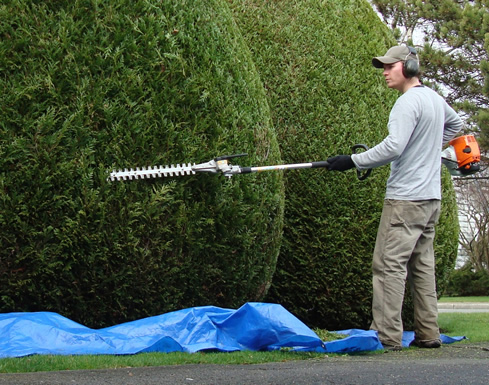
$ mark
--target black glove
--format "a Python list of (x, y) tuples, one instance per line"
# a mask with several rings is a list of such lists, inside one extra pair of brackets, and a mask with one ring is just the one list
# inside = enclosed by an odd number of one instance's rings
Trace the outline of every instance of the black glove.
[(331, 157), (326, 160), (329, 164), (326, 168), (330, 171), (345, 171), (355, 167), (355, 165), (353, 161), (352, 160), (350, 155), (340, 155), (332, 157)]

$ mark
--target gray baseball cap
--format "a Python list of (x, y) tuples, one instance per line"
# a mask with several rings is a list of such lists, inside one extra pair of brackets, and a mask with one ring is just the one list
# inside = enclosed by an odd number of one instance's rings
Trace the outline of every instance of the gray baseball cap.
[(374, 67), (382, 69), (384, 64), (392, 64), (401, 61), (405, 61), (410, 55), (412, 59), (417, 59), (406, 45), (401, 45), (392, 47), (388, 50), (384, 56), (375, 57), (371, 60)]

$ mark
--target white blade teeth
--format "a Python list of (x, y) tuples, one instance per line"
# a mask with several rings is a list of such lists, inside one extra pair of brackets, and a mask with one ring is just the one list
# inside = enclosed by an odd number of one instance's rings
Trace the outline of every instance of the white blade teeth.
[[(177, 164), (177, 168), (176, 173), (177, 176), (181, 176), (184, 175), (184, 171), (183, 168), (181, 168), (180, 164)], [(183, 167), (186, 165), (184, 164), (181, 166)]]
[(156, 175), (153, 171), (153, 170), (152, 166), (149, 166), (148, 169), (147, 169), (149, 173), (148, 174), (148, 178), (155, 178), (156, 176)]
[(169, 167), (168, 165), (164, 167), (160, 167), (161, 172), (165, 178), (166, 176), (167, 178), (168, 174), (166, 170), (169, 168)]
[(137, 179), (147, 179), (160, 177), (192, 175), (197, 173), (192, 168), (196, 164), (187, 163), (172, 165), (170, 165), (155, 167), (150, 166), (146, 167), (138, 167), (129, 169), (125, 168), (124, 170), (119, 169), (110, 173), (108, 180), (115, 181), (121, 181)]

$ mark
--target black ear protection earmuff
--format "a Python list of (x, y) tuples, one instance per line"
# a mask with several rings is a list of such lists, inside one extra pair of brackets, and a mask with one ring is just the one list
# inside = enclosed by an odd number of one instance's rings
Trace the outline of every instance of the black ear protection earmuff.
[[(418, 58), (416, 49), (410, 46), (406, 46), (409, 50), (409, 52), (406, 56), (404, 60), (403, 67), (403, 75), (407, 78), (411, 78), (418, 75), (419, 73), (419, 58)], [(411, 55), (412, 55), (416, 57), (416, 61), (415, 59), (409, 59), (407, 58)]]

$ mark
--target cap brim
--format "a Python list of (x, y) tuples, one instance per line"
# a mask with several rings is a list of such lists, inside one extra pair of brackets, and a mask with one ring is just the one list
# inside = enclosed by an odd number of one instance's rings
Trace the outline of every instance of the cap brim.
[(385, 63), (386, 64), (392, 64), (397, 62), (401, 60), (400, 59), (384, 56), (380, 57), (376, 57), (372, 59), (372, 63), (374, 67), (382, 69)]

